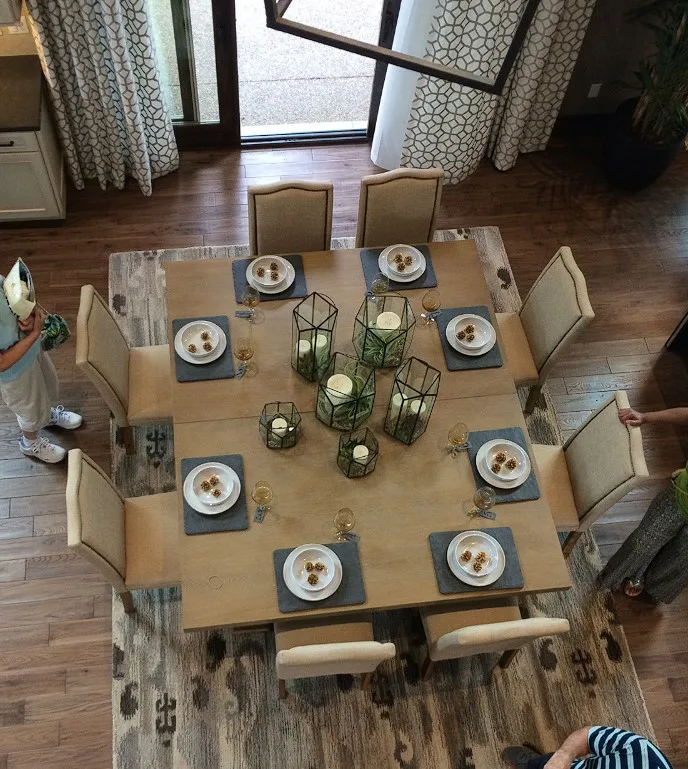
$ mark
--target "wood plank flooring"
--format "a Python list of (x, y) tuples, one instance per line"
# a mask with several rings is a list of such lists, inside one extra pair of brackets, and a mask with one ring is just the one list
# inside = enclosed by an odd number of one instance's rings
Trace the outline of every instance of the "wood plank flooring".
[[(586, 276), (596, 318), (583, 339), (554, 373), (550, 389), (566, 436), (618, 387), (627, 388), (632, 404), (643, 409), (686, 404), (688, 377), (682, 362), (661, 350), (664, 341), (688, 307), (688, 156), (684, 155), (661, 181), (647, 191), (629, 197), (608, 189), (600, 174), (595, 140), (555, 139), (547, 151), (521, 157), (515, 170), (500, 174), (487, 163), (465, 183), (445, 188), (437, 227), (499, 225), (522, 296), (560, 244), (569, 245)], [(16, 446), (17, 427), (10, 412), (0, 407), (0, 769), (55, 769), (78, 766), (94, 769), (111, 766), (109, 589), (87, 564), (70, 553), (66, 544), (64, 499), (65, 467), (46, 467), (21, 456)], [(42, 302), (75, 323), (80, 285), (91, 281), (102, 294), (107, 293), (107, 256), (114, 251), (247, 242), (247, 186), (291, 177), (333, 180), (335, 187), (334, 236), (354, 234), (360, 176), (374, 171), (366, 144), (323, 148), (183, 153), (180, 171), (155, 182), (153, 196), (145, 199), (133, 185), (122, 191), (101, 191), (94, 185), (69, 195), (66, 225), (0, 230), (0, 269), (6, 271), (18, 255), (29, 261)], [(686, 642), (687, 595), (665, 608), (617, 599), (660, 744), (679, 769), (688, 769), (688, 646)], [(667, 474), (686, 460), (688, 432), (666, 427), (643, 429), (651, 480), (617, 504), (595, 529), (603, 554), (608, 557), (638, 521)], [(79, 446), (109, 470), (107, 411), (91, 386), (74, 371), (72, 343), (54, 355), (62, 383), (62, 402), (83, 412), (87, 425), (75, 434), (62, 435), (64, 446)]]

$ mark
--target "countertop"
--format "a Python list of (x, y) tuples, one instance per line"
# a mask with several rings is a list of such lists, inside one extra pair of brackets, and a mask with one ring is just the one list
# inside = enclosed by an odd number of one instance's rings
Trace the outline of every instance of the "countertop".
[(0, 132), (31, 131), (39, 130), (41, 113), (41, 95), (42, 77), (39, 57), (34, 55), (0, 56)]

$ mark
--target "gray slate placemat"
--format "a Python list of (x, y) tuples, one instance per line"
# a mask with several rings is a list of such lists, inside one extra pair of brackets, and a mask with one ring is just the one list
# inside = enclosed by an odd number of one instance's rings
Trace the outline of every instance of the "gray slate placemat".
[[(274, 294), (260, 292), (261, 301), (283, 300), (294, 298), (305, 298), (308, 294), (304, 269), (301, 255), (296, 254), (282, 257), (291, 263), (295, 270), (295, 278), (293, 283), (284, 291)], [(246, 278), (247, 265), (257, 257), (253, 257), (249, 259), (241, 259), (232, 261), (232, 268), (236, 302), (241, 304), (243, 291), (248, 284)]]
[[(478, 592), (488, 590), (521, 589), (524, 583), (517, 552), (511, 529), (507, 527), (498, 527), (487, 529), (470, 529), (430, 533), (429, 539), (439, 591), (443, 594), (448, 594), (464, 592)], [(447, 549), (453, 538), (463, 531), (482, 531), (494, 537), (501, 545), (505, 553), (506, 563), (505, 569), (500, 578), (490, 585), (479, 587), (466, 584), (457, 578), (450, 569), (447, 560)]]
[(283, 613), (340, 606), (361, 604), (365, 602), (366, 598), (361, 569), (357, 542), (338, 542), (326, 545), (337, 554), (342, 563), (343, 575), (342, 581), (338, 589), (329, 597), (320, 601), (306, 601), (295, 596), (287, 587), (283, 578), (283, 569), (286, 559), (294, 548), (277, 549), (273, 553), (273, 557), (279, 610)]
[(239, 497), (234, 505), (227, 511), (217, 515), (205, 515), (194, 510), (184, 498), (183, 504), (185, 533), (190, 535), (248, 529), (248, 516), (243, 467), (243, 456), (236, 454), (181, 459), (182, 486), (189, 472), (200, 465), (210, 462), (222, 463), (232, 468), (237, 474), (241, 482), (241, 489)]
[(494, 325), (489, 310), (486, 306), (472, 306), (468, 307), (440, 310), (436, 320), (446, 364), (449, 371), (500, 367), (504, 364), (498, 341), (490, 351), (480, 356), (463, 355), (454, 349), (449, 343), (446, 336), (446, 328), (450, 321), (455, 317), (461, 314), (473, 314), (478, 315)]
[(540, 491), (532, 466), (534, 460), (531, 456), (531, 472), (525, 483), (514, 489), (500, 489), (491, 485), (478, 473), (476, 465), (476, 456), (481, 446), (488, 441), (496, 439), (505, 439), (515, 442), (529, 454), (527, 444), (521, 428), (499, 428), (501, 429), (470, 432), (468, 452), (470, 461), (477, 487), (489, 485), (494, 489), (497, 497), (496, 503), (534, 500), (540, 498)]
[(231, 378), (235, 376), (229, 327), (229, 321), (227, 316), (211, 316), (209, 317), (177, 319), (172, 321), (173, 339), (181, 327), (192, 321), (205, 320), (213, 322), (223, 330), (227, 339), (227, 347), (223, 354), (215, 361), (199, 365), (192, 364), (183, 360), (175, 353), (175, 374), (178, 382), (187, 382)]
[[(408, 289), (427, 288), (435, 287), (438, 285), (428, 247), (424, 245), (416, 245), (415, 247), (423, 254), (426, 260), (426, 269), (422, 276), (413, 281), (407, 282), (396, 281), (391, 278), (389, 280), (390, 290), (397, 291)], [(360, 253), (360, 257), (366, 284), (366, 288), (369, 292), (371, 283), (380, 272), (379, 265), (379, 256), (383, 249), (378, 247), (377, 249), (363, 249)]]

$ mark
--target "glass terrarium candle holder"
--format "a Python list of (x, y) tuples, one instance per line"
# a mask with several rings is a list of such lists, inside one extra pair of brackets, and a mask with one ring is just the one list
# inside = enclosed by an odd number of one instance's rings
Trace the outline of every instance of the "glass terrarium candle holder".
[(385, 294), (377, 297), (366, 297), (357, 314), (354, 322), (353, 343), (356, 353), (361, 360), (376, 368), (398, 367), (406, 356), (412, 341), (415, 325), (415, 317), (409, 302), (405, 297), (393, 294)]
[(384, 423), (384, 429), (391, 436), (407, 444), (411, 444), (425, 432), (438, 394), (441, 372), (418, 358), (412, 357), (405, 361), (396, 372)]
[(316, 400), (316, 417), (326, 425), (335, 429), (350, 431), (359, 427), (370, 415), (373, 409), (375, 394), (375, 370), (353, 357), (336, 351), (330, 359), (318, 384)]
[(268, 448), (275, 449), (292, 448), (297, 442), (301, 434), (301, 415), (293, 402), (273, 402), (265, 405), (259, 419), (259, 430), (262, 440)]
[(328, 363), (331, 354), (338, 309), (327, 296), (314, 292), (301, 301), (293, 310), (292, 331), (292, 349), (291, 362), (292, 368), (309, 381), (317, 380)]
[(375, 469), (379, 450), (378, 442), (373, 433), (367, 428), (362, 428), (358, 430), (346, 433), (340, 437), (337, 463), (341, 471), (349, 478), (365, 477)]

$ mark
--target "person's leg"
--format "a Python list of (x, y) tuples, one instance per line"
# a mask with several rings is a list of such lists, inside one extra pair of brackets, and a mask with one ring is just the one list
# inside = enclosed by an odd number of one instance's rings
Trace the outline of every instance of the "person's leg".
[(645, 590), (655, 601), (667, 604), (673, 602), (688, 584), (688, 523), (684, 523), (684, 525), (671, 541), (662, 548), (652, 562), (645, 575)]
[(598, 579), (601, 586), (616, 590), (626, 579), (641, 584), (645, 582), (645, 574), (659, 552), (676, 534), (684, 524), (685, 518), (676, 504), (673, 487), (670, 485), (654, 497), (637, 529), (628, 537), (600, 574)]
[(502, 753), (502, 760), (509, 764), (516, 769), (542, 769), (553, 754), (551, 753), (544, 755), (540, 754), (528, 747), (520, 745), (506, 748)]
[(50, 357), (47, 352), (41, 350), (38, 358), (51, 406), (51, 413), (50, 420), (47, 426), (56, 427), (71, 430), (76, 429), (82, 425), (83, 421), (82, 417), (77, 413), (65, 410), (62, 405), (56, 405), (59, 397), (59, 381), (54, 366)]

